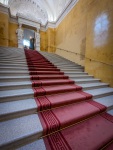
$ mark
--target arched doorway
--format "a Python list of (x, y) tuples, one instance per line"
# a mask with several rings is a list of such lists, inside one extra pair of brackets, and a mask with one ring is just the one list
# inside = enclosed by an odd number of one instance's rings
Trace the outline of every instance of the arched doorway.
[[(40, 51), (40, 23), (29, 19), (24, 17), (20, 14), (17, 14), (18, 19), (18, 23), (20, 27), (21, 28), (18, 28), (16, 33), (17, 33), (18, 42), (18, 46), (19, 48), (23, 48), (26, 44), (29, 45), (29, 48), (34, 49), (38, 51)], [(20, 35), (20, 31), (22, 32), (21, 37)]]

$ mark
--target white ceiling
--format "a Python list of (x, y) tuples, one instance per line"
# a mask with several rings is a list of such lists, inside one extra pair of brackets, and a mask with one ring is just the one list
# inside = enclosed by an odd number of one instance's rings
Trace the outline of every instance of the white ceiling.
[(65, 9), (70, 2), (74, 0), (0, 0), (0, 2), (8, 6), (9, 6), (10, 10), (12, 16), (16, 16), (18, 13), (24, 16), (25, 17), (26, 17), (33, 20), (40, 21), (44, 26), (47, 22), (47, 21), (51, 22), (55, 22), (61, 14)]

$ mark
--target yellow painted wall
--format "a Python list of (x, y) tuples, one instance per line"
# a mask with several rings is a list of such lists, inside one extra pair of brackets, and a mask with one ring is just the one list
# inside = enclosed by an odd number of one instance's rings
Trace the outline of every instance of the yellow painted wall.
[(8, 33), (9, 29), (9, 25), (8, 16), (7, 14), (0, 13), (0, 45), (3, 46), (8, 46), (9, 34)]
[[(88, 59), (85, 60), (85, 69), (89, 74), (93, 74), (96, 78), (100, 78), (103, 82), (108, 82), (113, 88), (113, 0), (101, 0), (103, 1), (97, 0), (92, 0), (89, 6), (89, 7), (88, 11), (91, 12), (87, 14), (87, 23), (86, 48), (86, 57), (100, 62), (96, 62)], [(99, 63), (102, 62), (104, 63)]]
[[(100, 78), (103, 82), (108, 82), (113, 88), (113, 0), (79, 0), (79, 1), (70, 12), (64, 19), (57, 28), (56, 31), (56, 48), (59, 48), (64, 49), (69, 51), (70, 52), (63, 51), (65, 50), (56, 49), (56, 53), (70, 60), (77, 62), (77, 63), (85, 66), (85, 71), (86, 71), (90, 74), (94, 75), (96, 78)], [(85, 55), (86, 59), (85, 60), (83, 56), (79, 56), (78, 53), (81, 54)]]
[(14, 23), (9, 23), (9, 46), (12, 47), (18, 47), (17, 40), (16, 29), (17, 31), (18, 25)]
[(44, 51), (51, 52), (55, 52), (55, 29), (49, 28), (48, 27), (47, 31), (43, 32), (45, 31), (40, 31), (41, 43), (41, 50)]
[(6, 46), (13, 47), (17, 47), (17, 41), (16, 32), (15, 34), (17, 27), (18, 29), (18, 25), (14, 23), (10, 23), (9, 20), (9, 16), (6, 14), (4, 14), (0, 12), (0, 46)]
[(48, 45), (47, 51), (49, 52), (53, 52), (54, 54), (55, 50), (55, 35), (56, 37), (55, 33), (56, 33), (55, 29), (49, 28), (47, 30), (47, 47)]
[[(87, 4), (87, 0), (80, 0), (70, 12), (64, 19), (57, 28), (56, 31), (56, 53), (62, 56), (63, 56), (68, 59), (78, 63), (82, 65), (84, 65), (84, 57), (78, 54), (80, 54), (85, 55), (86, 45), (86, 35), (87, 21), (86, 23), (87, 15), (86, 10)], [(63, 51), (66, 50), (71, 51), (69, 52)], [(65, 50), (61, 50), (59, 49), (63, 49)], [(70, 53), (72, 52), (75, 52), (73, 53)]]
[(41, 51), (47, 51), (47, 34), (46, 36), (47, 33), (43, 31), (40, 31), (40, 47)]

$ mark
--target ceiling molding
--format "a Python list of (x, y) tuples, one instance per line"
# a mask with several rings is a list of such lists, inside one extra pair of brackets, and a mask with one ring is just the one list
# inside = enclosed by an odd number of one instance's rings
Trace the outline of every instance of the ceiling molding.
[(58, 18), (55, 23), (57, 25), (54, 27), (57, 27), (62, 21), (65, 17), (73, 8), (77, 3), (79, 0), (72, 0), (64, 10), (62, 13)]
[(11, 16), (9, 16), (9, 22), (12, 23), (18, 24), (18, 22), (17, 17)]
[(38, 30), (40, 30), (40, 23), (36, 22), (37, 21), (30, 20), (27, 18), (26, 18), (19, 14), (17, 14), (18, 22), (20, 24), (30, 26), (36, 28)]
[(39, 22), (39, 19), (42, 24), (46, 24), (47, 20), (48, 20), (48, 16), (47, 13), (43, 7), (40, 2), (40, 0), (9, 0), (9, 3), (8, 3), (11, 13), (11, 15), (16, 16), (18, 13), (21, 14), (26, 18), (29, 18), (27, 17), (31, 18), (36, 21), (37, 19)]
[(41, 26), (41, 30), (44, 31), (45, 31), (49, 28), (57, 28), (58, 26), (66, 16), (72, 9), (77, 3), (79, 0), (72, 0), (64, 10), (60, 16), (58, 18), (56, 22), (46, 22), (48, 23), (44, 26)]
[[(21, 16), (23, 15), (19, 13), (16, 15), (19, 16), (20, 14), (21, 18), (22, 18), (26, 20), (40, 24), (40, 29), (41, 31), (45, 31), (49, 28), (57, 28), (58, 26), (62, 21), (65, 17), (72, 9), (77, 3), (79, 0), (71, 0), (71, 2), (69, 2), (67, 6), (59, 16), (56, 21), (52, 22), (48, 22), (48, 20), (45, 25), (41, 24), (41, 22), (39, 20), (37, 21), (33, 19), (31, 19), (28, 17)], [(16, 23), (17, 25), (18, 21), (18, 17), (12, 16), (10, 10), (8, 6), (1, 4), (0, 5), (0, 12), (7, 14), (9, 14), (9, 18), (10, 22)]]
[(9, 7), (1, 3), (0, 4), (0, 12), (5, 14), (9, 15)]

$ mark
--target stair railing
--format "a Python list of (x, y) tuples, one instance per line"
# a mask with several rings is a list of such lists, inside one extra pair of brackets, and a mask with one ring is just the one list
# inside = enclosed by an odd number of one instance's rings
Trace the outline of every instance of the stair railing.
[(54, 48), (57, 50), (58, 49), (62, 51), (63, 51), (77, 55), (84, 57), (84, 59), (88, 59), (88, 60), (97, 62), (101, 63), (105, 65), (107, 65), (111, 67), (113, 67), (113, 65), (111, 64), (106, 63), (101, 61), (90, 58), (87, 57), (83, 54), (82, 54), (75, 52), (64, 49), (60, 48), (58, 48), (51, 46), (49, 46), (47, 47)]

